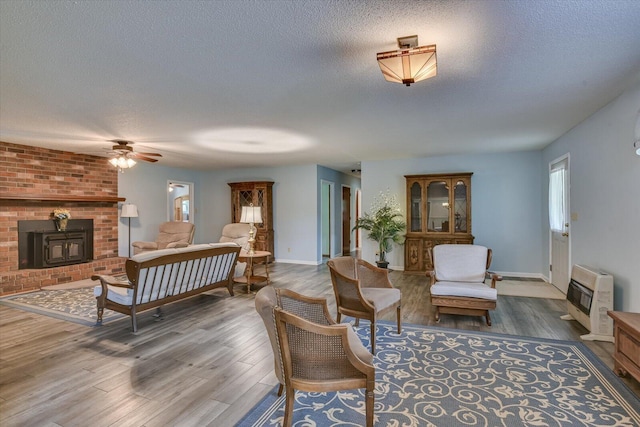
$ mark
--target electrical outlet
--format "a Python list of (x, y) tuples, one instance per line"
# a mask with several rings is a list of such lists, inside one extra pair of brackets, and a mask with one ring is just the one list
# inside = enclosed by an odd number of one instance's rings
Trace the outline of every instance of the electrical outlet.
[(288, 252), (291, 252), (291, 250), (292, 249), (288, 248)]

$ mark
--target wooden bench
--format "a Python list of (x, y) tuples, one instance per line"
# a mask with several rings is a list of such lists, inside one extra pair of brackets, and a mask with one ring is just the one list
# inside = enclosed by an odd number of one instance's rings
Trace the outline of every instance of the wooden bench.
[(98, 324), (102, 323), (104, 309), (110, 309), (131, 316), (133, 332), (137, 332), (136, 314), (140, 312), (218, 288), (225, 287), (233, 297), (233, 279), (236, 265), (241, 247), (234, 243), (212, 243), (195, 245), (183, 248), (167, 249), (142, 253), (127, 260), (125, 266), (128, 280), (119, 280), (113, 276), (93, 275), (91, 280), (99, 280), (101, 284), (93, 289), (97, 300)]

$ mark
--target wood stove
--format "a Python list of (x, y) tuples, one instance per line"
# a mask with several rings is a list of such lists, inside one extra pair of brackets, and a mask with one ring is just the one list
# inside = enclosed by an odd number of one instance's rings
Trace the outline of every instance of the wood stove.
[(47, 268), (84, 263), (93, 259), (93, 219), (72, 220), (68, 222), (67, 230), (63, 231), (58, 231), (53, 220), (18, 221), (19, 269), (34, 269)]

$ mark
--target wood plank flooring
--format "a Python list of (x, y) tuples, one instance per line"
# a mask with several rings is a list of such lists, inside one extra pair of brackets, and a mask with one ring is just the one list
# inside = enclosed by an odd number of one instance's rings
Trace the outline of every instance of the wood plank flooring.
[[(139, 315), (139, 333), (131, 334), (129, 318), (92, 328), (11, 308), (0, 306), (0, 425), (5, 426), (232, 426), (277, 384), (273, 369), (272, 355), (264, 327), (254, 308), (254, 295), (245, 294), (246, 287), (238, 285), (233, 298), (223, 289), (165, 306), (163, 320), (155, 318), (153, 310)], [(565, 311), (565, 301), (515, 297), (500, 297), (497, 310), (492, 312), (493, 326), (488, 328), (481, 317), (443, 315), (438, 326), (452, 328), (577, 341), (586, 331), (579, 323), (560, 320)], [(313, 266), (275, 264), (270, 268), (274, 286), (289, 288), (308, 295), (326, 297), (334, 314), (335, 304), (328, 271), (325, 265)], [(392, 281), (403, 292), (403, 323), (435, 325), (424, 277), (391, 272)], [(596, 355), (612, 368), (612, 343), (586, 342)], [(631, 378), (624, 378), (625, 383), (640, 396), (640, 384)], [(394, 312), (387, 319), (393, 320)]]

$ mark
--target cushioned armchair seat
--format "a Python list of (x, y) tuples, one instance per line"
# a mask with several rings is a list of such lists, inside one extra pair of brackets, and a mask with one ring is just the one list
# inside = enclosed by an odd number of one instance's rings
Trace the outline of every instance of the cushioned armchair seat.
[(431, 294), (438, 296), (455, 296), (462, 297), (479, 298), (497, 301), (497, 290), (483, 283), (482, 284), (461, 282), (436, 282), (431, 288)]

